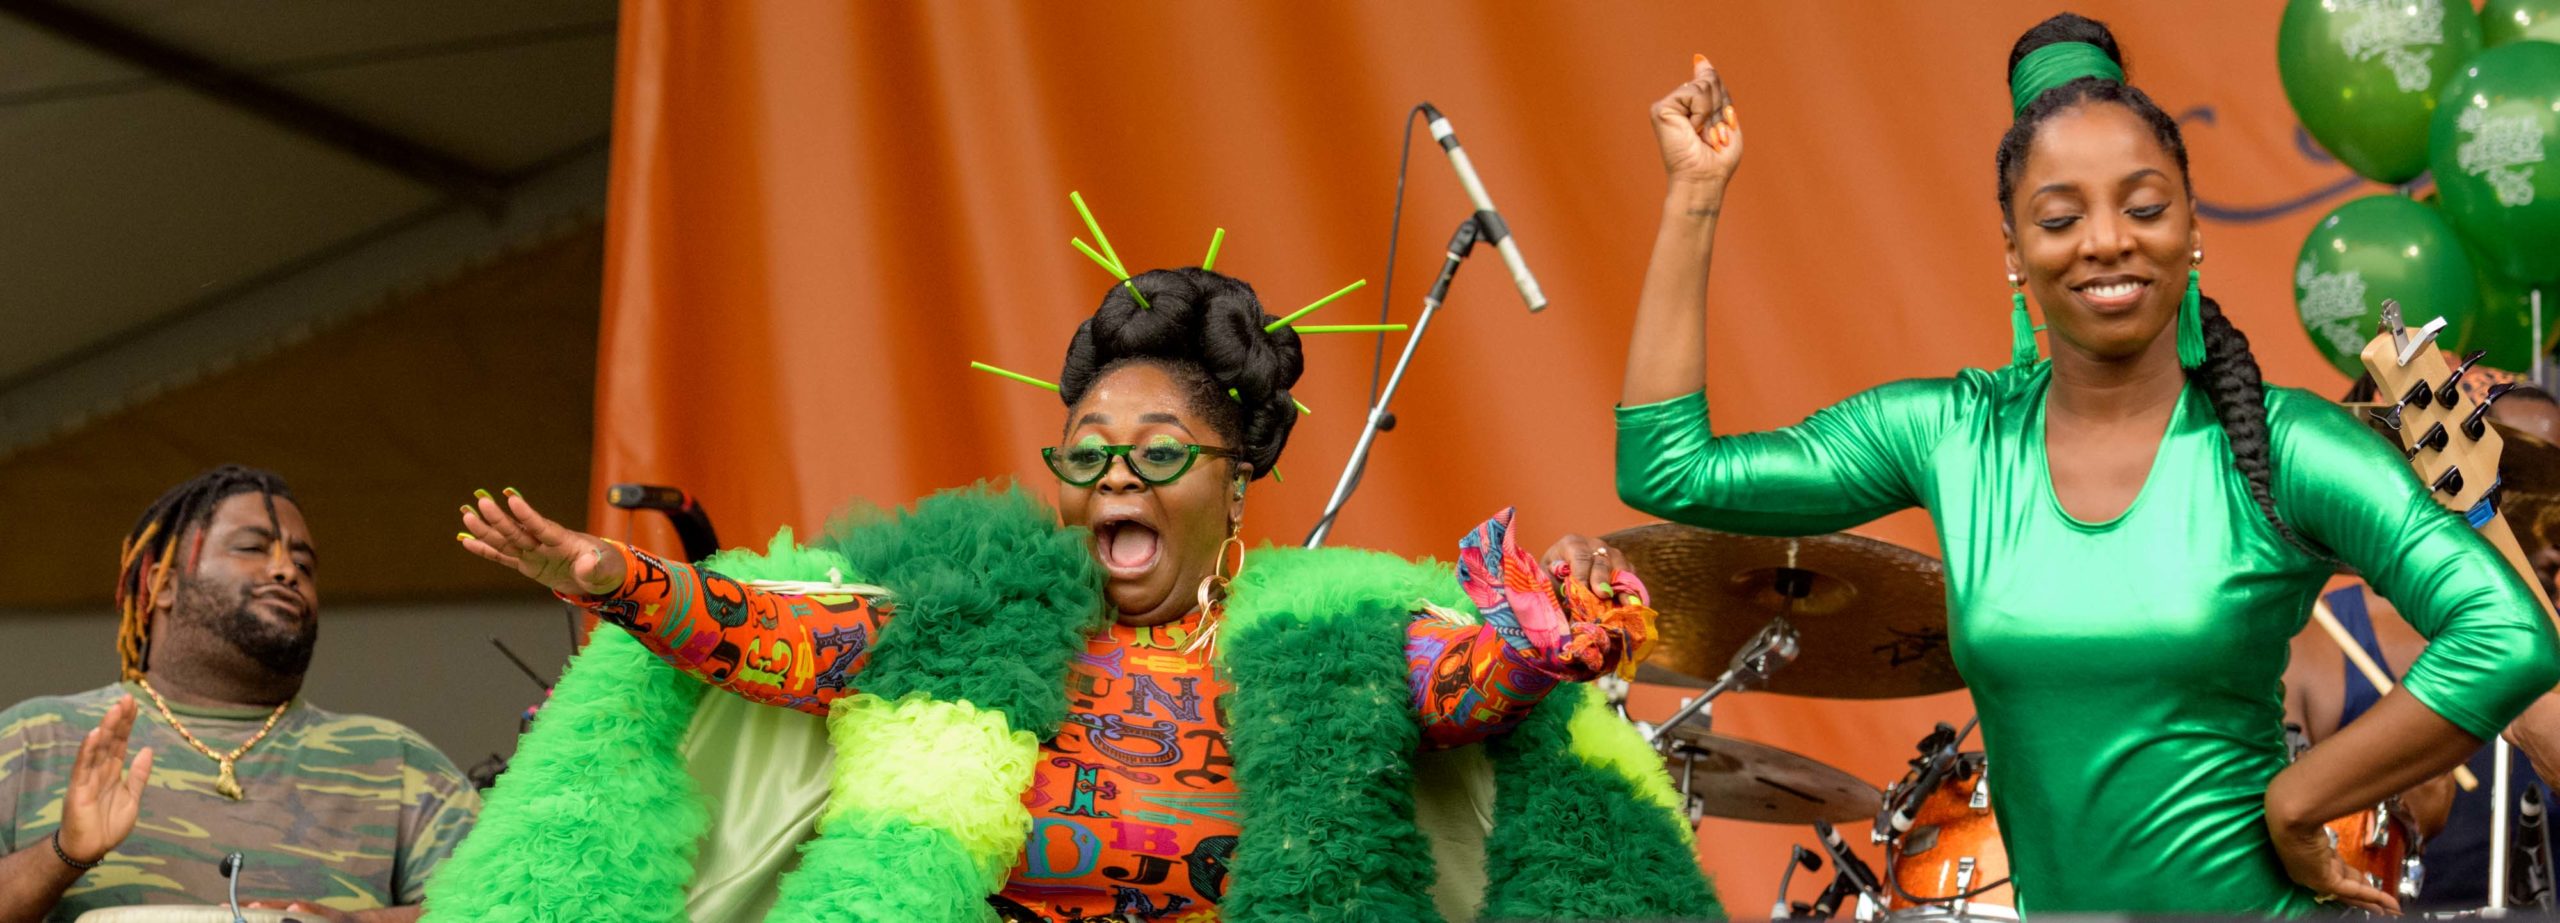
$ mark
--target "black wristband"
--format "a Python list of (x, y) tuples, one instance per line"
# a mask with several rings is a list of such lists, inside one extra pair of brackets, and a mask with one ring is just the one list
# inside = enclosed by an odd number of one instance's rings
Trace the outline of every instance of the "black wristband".
[(63, 847), (60, 841), (60, 832), (58, 828), (49, 838), (52, 849), (59, 860), (68, 866), (76, 870), (85, 871), (95, 869), (104, 863), (104, 857), (97, 861), (84, 863), (72, 858)]

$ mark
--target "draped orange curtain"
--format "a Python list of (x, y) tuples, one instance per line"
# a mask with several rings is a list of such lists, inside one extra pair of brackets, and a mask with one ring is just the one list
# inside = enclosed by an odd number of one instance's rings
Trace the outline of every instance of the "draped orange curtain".
[[(2010, 116), (2002, 66), (2011, 40), (2056, 7), (2047, 2), (1366, 2), (856, 3), (628, 1), (623, 16), (595, 458), (597, 483), (655, 481), (694, 491), (732, 544), (758, 544), (781, 524), (811, 526), (854, 498), (897, 505), (934, 489), (1007, 476), (1049, 490), (1035, 451), (1060, 433), (1056, 396), (969, 370), (974, 359), (1054, 379), (1068, 335), (1109, 284), (1067, 241), (1083, 232), (1066, 196), (1081, 189), (1131, 268), (1197, 264), (1216, 226), (1228, 230), (1217, 268), (1246, 278), (1281, 312), (1364, 277), (1372, 286), (1320, 313), (1320, 323), (1376, 320), (1404, 113), (1426, 98), (1450, 115), (1554, 305), (1530, 316), (1489, 253), (1466, 269), (1424, 345), (1335, 542), (1445, 557), (1466, 528), (1508, 504), (1537, 542), (1564, 530), (1597, 534), (1643, 521), (1613, 496), (1611, 404), (1663, 184), (1645, 113), (1705, 52), (1726, 73), (1749, 127), (1749, 152), (1724, 215), (1712, 302), (1711, 392), (1724, 430), (1779, 426), (1878, 382), (2006, 361), (2009, 333), (1991, 153)], [(2130, 54), (2133, 79), (2185, 120), (2207, 222), (2208, 284), (2253, 341), (2271, 379), (2335, 394), (2346, 382), (2320, 362), (2292, 315), (2289, 266), (2312, 220), (2365, 185), (2301, 145), (2274, 71), (2278, 3), (2090, 0), (2077, 9), (2111, 22)], [(1279, 467), (1288, 480), (1253, 488), (1248, 538), (1299, 542), (1326, 499), (1363, 420), (1374, 350), (1367, 336), (1310, 337), (1303, 419)], [(1823, 758), (1879, 784), (1896, 777), (1933, 720), (1961, 720), (1971, 706), (1955, 692), (1919, 700), (1852, 702), (1742, 694), (1717, 707), (1716, 728)], [(1465, 199), (1426, 133), (1415, 147), (1390, 315), (1409, 323)], [(1812, 843), (1804, 830), (1709, 820), (1699, 850), (1738, 914), (1768, 907), (1788, 843)], [(1925, 518), (1903, 513), (1861, 531), (1934, 552)], [(593, 527), (673, 549), (656, 525), (602, 511)], [(1656, 689), (1637, 703), (1656, 715), (1671, 703)]]

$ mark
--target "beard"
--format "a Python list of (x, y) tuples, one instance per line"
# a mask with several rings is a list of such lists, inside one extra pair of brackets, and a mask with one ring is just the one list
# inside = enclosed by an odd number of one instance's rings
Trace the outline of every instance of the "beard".
[(206, 627), (215, 636), (277, 675), (297, 677), (305, 674), (316, 647), (317, 619), (305, 617), (288, 624), (277, 624), (261, 616), (255, 606), (255, 585), (227, 587), (200, 579), (181, 582), (175, 609), (189, 620)]

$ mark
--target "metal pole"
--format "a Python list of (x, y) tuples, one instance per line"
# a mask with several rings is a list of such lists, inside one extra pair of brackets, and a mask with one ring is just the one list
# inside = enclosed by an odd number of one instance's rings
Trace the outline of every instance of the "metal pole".
[(2493, 775), (2492, 788), (2493, 812), (2491, 820), (2488, 902), (2484, 915), (2502, 917), (2507, 906), (2508, 870), (2509, 857), (2510, 771), (2511, 744), (2501, 734), (2493, 743)]
[(1319, 547), (1329, 534), (1361, 473), (1390, 403), (1406, 373), (1424, 335), (1440, 307), (1439, 302), (1426, 300), (1426, 307), (1413, 328), (1391, 375), (1376, 404), (1371, 408), (1361, 434), (1316, 527), (1307, 540), (1305, 548)]

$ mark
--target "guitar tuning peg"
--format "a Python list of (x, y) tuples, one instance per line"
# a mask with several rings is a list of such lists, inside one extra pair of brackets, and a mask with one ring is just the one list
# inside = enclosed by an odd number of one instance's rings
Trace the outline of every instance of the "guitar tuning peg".
[(2445, 381), (2435, 392), (2435, 399), (2449, 408), (2456, 406), (2457, 399), (2459, 395), (2459, 382), (2468, 371), (2486, 355), (2487, 349), (2474, 351), (2467, 355), (2456, 368), (2452, 370)]
[(2428, 431), (2417, 440), (2416, 445), (2420, 449), (2441, 451), (2449, 444), (2449, 434), (2442, 423), (2438, 422), (2430, 427)]
[(2457, 495), (2463, 490), (2464, 480), (2458, 467), (2448, 467), (2430, 486), (2432, 490), (2449, 495)]
[(2404, 451), (2404, 459), (2415, 460), (2423, 451), (2444, 449), (2449, 444), (2449, 434), (2442, 423), (2438, 422), (2433, 425)]
[(2498, 400), (2507, 396), (2517, 387), (2519, 383), (2510, 381), (2494, 385), (2486, 392), (2482, 400), (2465, 418), (2461, 425), (2465, 436), (2475, 441), (2482, 438), (2485, 433), (2488, 413)]
[(2401, 399), (2400, 403), (2404, 405), (2411, 405), (2423, 410), (2431, 406), (2433, 401), (2433, 390), (2427, 382), (2421, 380), (2414, 383)]

